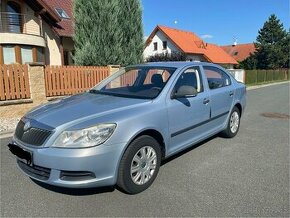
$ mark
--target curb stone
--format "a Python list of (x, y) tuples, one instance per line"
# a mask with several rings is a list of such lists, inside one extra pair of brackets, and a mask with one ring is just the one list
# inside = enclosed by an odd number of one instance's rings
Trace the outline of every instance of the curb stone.
[(261, 88), (270, 86), (277, 85), (281, 84), (290, 83), (290, 81), (284, 81), (282, 82), (278, 82), (266, 84), (258, 85), (247, 87), (247, 90), (252, 90)]
[(0, 139), (2, 139), (7, 138), (12, 136), (14, 132), (14, 130), (6, 130), (8, 131), (4, 131), (0, 132)]

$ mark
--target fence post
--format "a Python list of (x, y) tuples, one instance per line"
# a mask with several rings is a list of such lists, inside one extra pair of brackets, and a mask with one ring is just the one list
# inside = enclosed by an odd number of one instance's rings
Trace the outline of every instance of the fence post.
[(255, 82), (257, 85), (258, 81), (258, 72), (255, 68), (255, 71), (254, 71), (256, 75), (255, 78)]
[(46, 95), (45, 86), (44, 67), (43, 65), (35, 65), (30, 64), (28, 69), (29, 75), (30, 86), (31, 96), (32, 99), (34, 104), (39, 104), (47, 102)]
[(120, 65), (108, 65), (109, 71), (109, 75), (111, 75), (118, 71), (120, 69)]

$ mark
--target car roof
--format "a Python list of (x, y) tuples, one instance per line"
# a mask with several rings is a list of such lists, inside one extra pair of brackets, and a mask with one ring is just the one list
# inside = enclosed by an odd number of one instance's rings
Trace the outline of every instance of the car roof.
[(132, 67), (142, 66), (153, 67), (171, 67), (180, 68), (192, 66), (200, 66), (207, 65), (218, 66), (218, 65), (207, 62), (188, 61), (187, 61), (178, 61), (174, 62), (151, 62), (134, 65), (129, 66)]

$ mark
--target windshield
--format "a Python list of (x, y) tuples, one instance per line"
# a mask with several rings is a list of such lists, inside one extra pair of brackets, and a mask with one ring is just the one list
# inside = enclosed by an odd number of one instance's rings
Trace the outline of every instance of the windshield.
[(175, 72), (176, 68), (160, 67), (150, 67), (145, 66), (141, 67), (129, 67), (121, 70), (124, 72), (117, 72), (118, 77), (114, 76), (108, 81), (104, 84), (102, 83), (89, 92), (95, 92), (99, 94), (111, 95), (115, 96), (126, 97), (138, 98), (151, 99), (156, 98), (162, 90), (173, 73)]

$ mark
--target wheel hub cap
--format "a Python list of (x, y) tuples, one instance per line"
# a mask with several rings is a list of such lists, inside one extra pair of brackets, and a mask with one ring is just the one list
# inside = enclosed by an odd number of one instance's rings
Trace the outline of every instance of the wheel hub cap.
[(232, 133), (236, 133), (237, 129), (238, 131), (239, 123), (239, 114), (235, 111), (234, 111), (231, 116), (230, 121), (230, 129)]
[(157, 162), (157, 158), (156, 151), (150, 146), (145, 146), (138, 150), (136, 154), (135, 154), (131, 163), (130, 174), (131, 174), (131, 178), (134, 183), (138, 185), (142, 185), (148, 182), (152, 177), (155, 171), (156, 166)]

